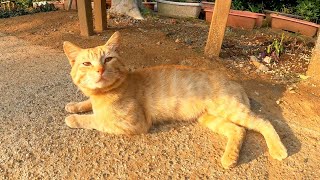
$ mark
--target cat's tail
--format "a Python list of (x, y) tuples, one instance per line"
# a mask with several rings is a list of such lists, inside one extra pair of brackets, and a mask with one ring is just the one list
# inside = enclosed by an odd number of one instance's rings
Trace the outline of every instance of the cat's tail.
[(245, 106), (241, 104), (238, 106), (242, 106), (242, 108), (236, 108), (241, 110), (239, 111), (241, 112), (235, 113), (237, 115), (230, 115), (228, 118), (230, 121), (236, 124), (244, 127), (258, 132), (262, 134), (264, 137), (266, 141), (269, 151), (270, 154), (274, 159), (281, 160), (285, 159), (287, 156), (287, 151), (285, 147), (282, 143), (279, 136), (274, 128), (270, 122), (261, 118), (260, 118), (256, 115), (249, 109)]

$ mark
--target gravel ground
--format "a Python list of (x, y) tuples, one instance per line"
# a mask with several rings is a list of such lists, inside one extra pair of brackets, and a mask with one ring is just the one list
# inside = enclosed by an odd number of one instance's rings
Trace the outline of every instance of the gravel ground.
[[(265, 142), (261, 135), (250, 131), (242, 149), (238, 166), (230, 170), (224, 170), (220, 164), (220, 158), (223, 152), (226, 141), (224, 137), (215, 134), (195, 123), (182, 123), (162, 124), (154, 126), (149, 134), (129, 137), (109, 135), (92, 130), (85, 130), (69, 129), (63, 121), (67, 114), (64, 110), (64, 106), (67, 102), (80, 100), (84, 98), (72, 83), (69, 74), (70, 67), (64, 54), (59, 50), (36, 45), (16, 37), (0, 34), (0, 41), (0, 111), (0, 179), (141, 179), (271, 179), (316, 179), (320, 177), (319, 152), (320, 146), (319, 103), (319, 92), (315, 92), (311, 85), (307, 84), (299, 86), (295, 89), (296, 93), (291, 93), (283, 86), (272, 84), (256, 79), (249, 80), (236, 76), (248, 91), (250, 97), (254, 99), (253, 104), (254, 111), (270, 119), (279, 133), (289, 153), (289, 157), (281, 162), (272, 159), (268, 154)], [(172, 47), (176, 43), (162, 38), (160, 45), (152, 44), (161, 50), (151, 54), (160, 64), (166, 62), (166, 57), (158, 56), (160, 54), (170, 54), (176, 57), (175, 50), (163, 48), (162, 43)], [(200, 55), (189, 49), (178, 46), (184, 59), (186, 55), (195, 57)], [(138, 57), (133, 53), (139, 48), (128, 45), (123, 49), (133, 49), (123, 53), (123, 57)], [(130, 42), (130, 37), (143, 35), (139, 32), (131, 30), (124, 34), (124, 42)], [(149, 58), (148, 52), (144, 51), (146, 55), (141, 62), (135, 64), (130, 62), (132, 67), (144, 66), (145, 58)], [(179, 64), (201, 66), (191, 60), (184, 60)], [(276, 99), (280, 99), (280, 105), (276, 104)], [(212, 63), (210, 67), (214, 66), (219, 64)]]

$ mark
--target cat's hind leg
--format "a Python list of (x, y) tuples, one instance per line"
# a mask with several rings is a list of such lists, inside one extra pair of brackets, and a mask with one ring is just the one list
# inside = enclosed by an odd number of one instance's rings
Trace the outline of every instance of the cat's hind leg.
[(65, 107), (65, 110), (70, 113), (76, 113), (87, 112), (92, 110), (92, 105), (90, 99), (80, 102), (72, 102), (68, 103)]
[(228, 117), (229, 120), (234, 123), (240, 126), (253, 130), (262, 134), (266, 141), (269, 151), (270, 155), (275, 159), (280, 160), (280, 161), (284, 159), (288, 156), (287, 151), (280, 138), (278, 134), (270, 122), (261, 118), (260, 118), (249, 110), (248, 108), (241, 104), (238, 104), (237, 107), (232, 109), (236, 109), (236, 112), (232, 112)]
[(280, 138), (278, 134), (270, 122), (266, 120), (262, 119), (251, 113), (250, 112), (246, 119), (248, 120), (247, 121), (243, 121), (239, 119), (235, 118), (231, 118), (232, 122), (236, 124), (238, 124), (247, 128), (258, 132), (262, 134), (264, 137), (266, 141), (269, 151), (270, 155), (275, 159), (280, 160), (280, 161), (284, 159), (288, 156), (287, 151)]
[(203, 125), (207, 127), (211, 130), (227, 137), (228, 141), (226, 146), (225, 151), (221, 159), (222, 166), (227, 169), (234, 167), (237, 163), (242, 144), (245, 138), (246, 132), (245, 128), (239, 126), (230, 122), (224, 120), (223, 118), (210, 115), (207, 114), (199, 118), (199, 122)]

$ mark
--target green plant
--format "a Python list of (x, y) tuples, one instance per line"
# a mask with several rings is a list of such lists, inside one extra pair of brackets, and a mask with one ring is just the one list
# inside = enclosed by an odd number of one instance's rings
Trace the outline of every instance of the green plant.
[(20, 16), (23, 15), (36, 13), (41, 12), (45, 12), (52, 11), (56, 10), (56, 9), (53, 4), (47, 4), (49, 3), (42, 5), (35, 7), (37, 8), (33, 8), (25, 7), (28, 5), (18, 4), (18, 7), (15, 9), (10, 11), (8, 10), (4, 10), (0, 9), (0, 18), (7, 18), (16, 16)]
[(267, 47), (267, 51), (266, 49), (267, 54), (271, 55), (274, 59), (279, 60), (280, 55), (283, 53), (284, 49), (283, 42), (284, 38), (284, 34), (282, 32), (281, 40), (279, 41), (278, 39), (274, 39), (274, 41), (268, 46)]
[(233, 9), (242, 10), (249, 10), (253, 12), (260, 12), (264, 10), (265, 9), (276, 11), (282, 11), (281, 9), (285, 6), (286, 8), (291, 9), (297, 5), (297, 0), (233, 0), (232, 3), (232, 7)]
[(303, 16), (306, 20), (315, 22), (319, 22), (320, 14), (320, 1), (318, 0), (299, 0), (299, 3), (296, 8), (296, 13), (299, 15)]
[(233, 0), (232, 3), (232, 9), (237, 10), (245, 10), (244, 3), (242, 0)]
[(284, 4), (283, 6), (280, 11), (280, 12), (284, 13), (289, 14), (293, 12), (293, 8), (290, 7), (286, 7)]
[(18, 6), (18, 7), (23, 8), (28, 8), (32, 6), (32, 4), (33, 0), (17, 0), (16, 2)]
[(11, 17), (24, 15), (29, 14), (29, 11), (28, 11), (24, 9), (19, 9), (10, 11), (5, 10), (7, 11), (3, 10), (0, 10), (0, 18), (7, 18)]
[(263, 3), (259, 4), (248, 3), (249, 10), (252, 12), (258, 13), (259, 12), (263, 12), (261, 11), (265, 8), (264, 7)]
[(46, 4), (38, 6), (35, 8), (35, 12), (47, 12), (56, 10), (56, 9), (53, 4), (50, 4), (46, 3)]

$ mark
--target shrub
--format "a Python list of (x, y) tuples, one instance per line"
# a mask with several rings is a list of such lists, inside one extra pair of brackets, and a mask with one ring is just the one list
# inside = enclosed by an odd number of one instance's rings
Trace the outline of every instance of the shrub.
[(30, 6), (26, 4), (18, 4), (18, 8), (14, 10), (9, 11), (7, 10), (0, 10), (0, 18), (8, 18), (10, 17), (19, 16), (23, 15), (36, 13), (41, 12), (45, 12), (52, 11), (56, 10), (56, 9), (53, 4), (49, 4), (41, 5), (35, 8), (29, 8)]
[(318, 0), (299, 0), (299, 3), (296, 8), (296, 14), (304, 17), (306, 20), (315, 22), (319, 22), (320, 14), (320, 1)]

